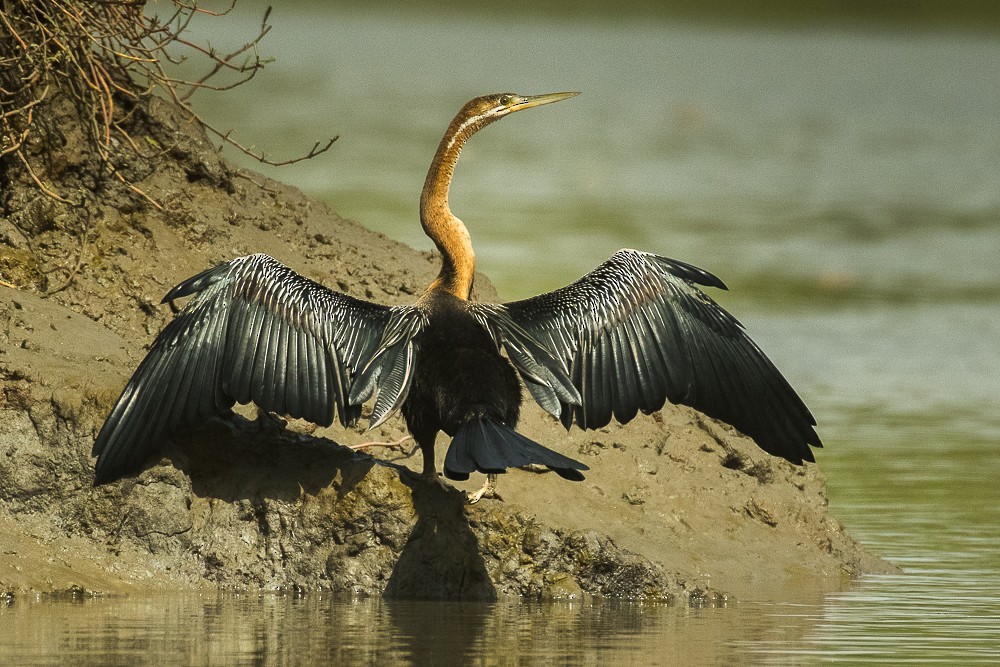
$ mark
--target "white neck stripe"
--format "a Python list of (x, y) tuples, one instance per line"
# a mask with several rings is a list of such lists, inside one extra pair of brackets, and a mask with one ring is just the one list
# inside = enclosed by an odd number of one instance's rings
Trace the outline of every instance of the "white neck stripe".
[(494, 107), (486, 112), (473, 116), (463, 122), (453, 135), (447, 146), (447, 150), (451, 150), (455, 143), (468, 127), (488, 118), (496, 115), (503, 111), (504, 107)]

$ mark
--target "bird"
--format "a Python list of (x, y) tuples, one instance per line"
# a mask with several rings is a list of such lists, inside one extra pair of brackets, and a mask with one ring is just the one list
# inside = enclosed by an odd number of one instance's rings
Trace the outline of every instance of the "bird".
[(442, 431), (451, 438), (442, 469), (447, 480), (467, 480), (473, 472), (487, 475), (483, 487), (468, 496), (468, 503), (496, 494), (497, 475), (514, 468), (550, 470), (567, 480), (580, 481), (589, 467), (517, 432), (524, 391), (566, 428), (596, 429), (660, 410), (667, 402), (686, 405), (735, 427), (766, 452), (796, 464), (815, 461), (811, 447), (822, 447), (814, 417), (790, 385), (736, 318), (715, 302), (702, 288), (728, 289), (716, 275), (690, 264), (648, 252), (623, 248), (570, 286), (506, 304), (471, 300), (476, 260), (468, 229), (449, 207), (449, 190), (462, 147), (479, 130), (513, 113), (569, 99), (577, 92), (530, 95), (499, 93), (477, 97), (464, 104), (447, 129), (433, 157), (420, 198), (419, 222), (440, 253), (441, 271), (412, 304), (388, 306), (358, 298), (320, 285), (263, 253), (237, 257), (183, 281), (166, 294), (163, 303), (191, 297), (156, 338), (110, 412), (93, 445), (96, 486), (139, 472), (169, 435), (227, 412), (237, 403), (255, 403), (260, 410), (329, 426), (337, 418), (345, 428), (359, 421), (363, 404), (373, 401), (368, 427), (372, 430), (400, 411), (423, 457), (422, 477), (440, 482), (434, 456), (435, 440)]

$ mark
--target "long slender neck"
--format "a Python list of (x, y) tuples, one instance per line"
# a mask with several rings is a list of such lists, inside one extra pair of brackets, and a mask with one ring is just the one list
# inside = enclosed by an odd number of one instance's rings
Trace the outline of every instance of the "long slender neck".
[(449, 188), (460, 152), (465, 143), (482, 125), (470, 123), (459, 116), (452, 121), (439, 146), (429, 169), (421, 196), (420, 217), (424, 231), (434, 242), (442, 256), (442, 267), (438, 276), (428, 289), (446, 291), (462, 299), (469, 299), (474, 273), (475, 257), (469, 233), (464, 223), (451, 212), (448, 201)]

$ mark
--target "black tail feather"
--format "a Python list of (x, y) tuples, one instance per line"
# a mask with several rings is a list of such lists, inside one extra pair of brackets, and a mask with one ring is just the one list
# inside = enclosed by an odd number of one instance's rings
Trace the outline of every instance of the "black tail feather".
[(551, 450), (518, 433), (508, 426), (489, 420), (481, 419), (468, 422), (462, 426), (454, 436), (445, 458), (444, 473), (447, 478), (455, 480), (467, 480), (470, 473), (477, 471), (483, 473), (504, 473), (507, 468), (520, 467), (531, 464), (544, 465), (566, 479), (580, 482), (584, 477), (580, 471), (590, 469), (584, 464)]

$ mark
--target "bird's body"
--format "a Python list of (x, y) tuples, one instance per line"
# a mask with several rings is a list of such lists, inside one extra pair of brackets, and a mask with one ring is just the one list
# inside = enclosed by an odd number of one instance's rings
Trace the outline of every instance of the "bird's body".
[(500, 354), (494, 341), (465, 306), (469, 303), (446, 292), (434, 291), (425, 295), (418, 304), (427, 314), (427, 324), (415, 342), (415, 358), (412, 384), (402, 410), (408, 429), (423, 451), (426, 474), (432, 472), (427, 466), (427, 461), (433, 461), (433, 444), (439, 430), (453, 437), (462, 425), (477, 419), (485, 419), (515, 427), (519, 418), (522, 399), (520, 382), (512, 364)]
[(97, 485), (140, 470), (165, 436), (241, 403), (253, 402), (263, 409), (329, 426), (337, 415), (345, 426), (360, 418), (362, 404), (373, 398), (372, 429), (400, 410), (424, 457), (423, 475), (437, 479), (433, 445), (441, 430), (453, 438), (445, 459), (444, 474), (451, 479), (465, 479), (475, 470), (491, 477), (512, 467), (539, 464), (570, 480), (581, 480), (586, 466), (516, 433), (524, 386), (539, 405), (568, 427), (597, 428), (660, 409), (666, 400), (689, 405), (736, 426), (772, 454), (796, 463), (813, 460), (810, 445), (821, 446), (808, 409), (739, 323), (697, 286), (726, 287), (716, 276), (688, 264), (635, 250), (622, 250), (571, 286), (517, 302), (495, 304), (470, 301), (475, 263), (469, 232), (448, 206), (448, 191), (462, 145), (479, 129), (513, 112), (565, 99), (576, 93), (523, 97), (506, 93), (475, 98), (466, 104), (451, 123), (431, 163), (420, 202), (420, 223), (441, 252), (442, 266), (437, 277), (413, 305), (389, 307), (357, 299), (314, 283), (263, 254), (237, 258), (180, 283), (163, 301), (194, 295), (190, 302), (160, 334), (112, 410), (94, 445)]

